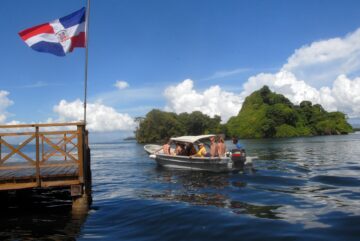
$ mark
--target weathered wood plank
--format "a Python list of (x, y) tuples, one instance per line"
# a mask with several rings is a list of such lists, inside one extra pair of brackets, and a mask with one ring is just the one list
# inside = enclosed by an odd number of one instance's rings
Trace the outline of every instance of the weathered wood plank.
[(39, 134), (44, 135), (56, 135), (71, 134), (76, 134), (76, 131), (74, 130), (68, 130), (64, 131), (43, 131), (39, 132)]
[[(26, 183), (11, 183), (1, 184), (0, 187), (0, 191), (12, 190), (25, 189), (29, 188), (33, 188), (37, 187), (37, 183), (35, 182), (30, 182)], [(54, 181), (43, 181), (41, 184), (42, 187), (48, 187), (63, 186), (67, 186), (80, 184), (79, 180), (75, 180), (74, 178), (74, 180)]]
[(79, 180), (66, 180), (64, 181), (45, 181), (45, 182), (43, 181), (41, 185), (43, 186), (41, 187), (46, 187), (63, 186), (68, 186), (73, 185), (80, 184)]
[[(8, 163), (10, 164), (5, 164), (1, 166), (0, 165), (0, 170), (12, 170), (30, 168), (34, 168), (34, 166), (28, 164), (16, 163)], [(66, 166), (78, 166), (78, 163), (73, 162), (53, 161), (55, 162), (43, 163), (45, 164), (40, 164), (40, 168), (47, 167)]]
[(18, 132), (14, 133), (2, 132), (4, 133), (0, 133), (0, 136), (4, 137), (15, 136), (31, 135), (35, 134), (33, 133), (35, 132)]
[(51, 127), (68, 126), (85, 126), (84, 122), (69, 122), (67, 123), (53, 123), (35, 124), (27, 124), (9, 125), (0, 125), (0, 128), (19, 128), (36, 127), (36, 126), (43, 127)]
[[(68, 164), (61, 164), (57, 163), (52, 165), (50, 164), (46, 166), (40, 166), (40, 173), (39, 178), (56, 176), (67, 175), (74, 175), (78, 173), (78, 165), (71, 164), (67, 163)], [(15, 178), (23, 178), (36, 177), (36, 168), (33, 166), (24, 166), (24, 168), (2, 169), (0, 169), (0, 180), (11, 180)]]
[(37, 187), (37, 183), (35, 182), (29, 182), (27, 183), (10, 183), (2, 184), (0, 185), (0, 189), (1, 191), (10, 190), (16, 190), (21, 189), (32, 188)]

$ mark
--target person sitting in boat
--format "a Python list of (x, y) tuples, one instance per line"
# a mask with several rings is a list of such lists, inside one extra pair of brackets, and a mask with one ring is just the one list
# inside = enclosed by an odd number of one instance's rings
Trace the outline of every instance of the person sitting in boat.
[(246, 152), (243, 146), (239, 143), (238, 144), (238, 139), (235, 137), (233, 137), (233, 143), (236, 147), (236, 148), (231, 150), (232, 154), (233, 157), (237, 157), (239, 156), (244, 158), (245, 156), (246, 158)]
[(185, 156), (187, 155), (186, 149), (186, 145), (183, 143), (179, 144), (181, 145), (182, 150), (180, 154), (180, 155)]
[(163, 153), (166, 154), (170, 155), (170, 145), (171, 141), (169, 140), (163, 145), (162, 150), (163, 148)]
[(196, 150), (193, 144), (194, 143), (187, 143), (185, 149), (185, 155), (190, 156), (191, 156), (196, 154)]
[(198, 152), (194, 155), (191, 156), (200, 157), (205, 157), (207, 155), (207, 151), (204, 144), (203, 143), (199, 143), (198, 146), (199, 149)]
[(233, 137), (232, 140), (233, 144), (237, 147), (235, 148), (241, 150), (245, 148), (238, 142), (238, 138), (237, 137)]
[(215, 137), (210, 137), (210, 157), (217, 157), (218, 155), (218, 147), (215, 141)]
[(220, 135), (218, 138), (217, 144), (218, 154), (220, 157), (224, 157), (226, 154), (226, 146), (224, 142), (224, 140)]
[(177, 143), (176, 146), (175, 151), (175, 155), (185, 155), (185, 148), (183, 144), (179, 143)]

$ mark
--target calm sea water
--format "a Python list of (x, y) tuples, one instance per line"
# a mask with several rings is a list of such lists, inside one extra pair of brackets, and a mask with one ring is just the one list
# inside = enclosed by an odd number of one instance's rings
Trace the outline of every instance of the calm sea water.
[(257, 155), (260, 159), (253, 162), (253, 168), (248, 168), (242, 173), (213, 173), (194, 171), (171, 170), (157, 167), (153, 160), (148, 158), (143, 150), (143, 146), (132, 142), (92, 144), (93, 202), (90, 212), (86, 214), (73, 213), (66, 191), (55, 190), (51, 193), (36, 193), (31, 200), (20, 200), (10, 195), (3, 200), (0, 218), (0, 239), (21, 240), (205, 240), (360, 240), (360, 133), (343, 136), (331, 136), (304, 138), (261, 140), (241, 140), (246, 147), (249, 156)]

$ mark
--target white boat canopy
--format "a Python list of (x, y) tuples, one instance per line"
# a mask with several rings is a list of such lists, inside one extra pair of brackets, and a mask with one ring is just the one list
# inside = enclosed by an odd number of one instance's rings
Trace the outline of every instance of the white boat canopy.
[(202, 139), (207, 139), (211, 137), (215, 137), (217, 135), (211, 134), (207, 135), (203, 135), (193, 136), (186, 136), (174, 137), (170, 139), (171, 141), (180, 142), (194, 143)]

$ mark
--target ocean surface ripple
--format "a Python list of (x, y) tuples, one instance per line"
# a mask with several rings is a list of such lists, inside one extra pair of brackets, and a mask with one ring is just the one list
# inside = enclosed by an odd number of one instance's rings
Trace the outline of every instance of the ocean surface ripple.
[(278, 240), (359, 240), (360, 236), (360, 160), (360, 134), (355, 133), (350, 135), (266, 140), (242, 140), (249, 156), (258, 156), (259, 160), (254, 161), (252, 166), (239, 173), (214, 173), (160, 168), (143, 150), (143, 146), (130, 141), (91, 145), (93, 185), (93, 201), (90, 212), (81, 218), (71, 213), (71, 201), (65, 201), (42, 199), (39, 203), (47, 201), (47, 204), (40, 204), (30, 210), (11, 205), (5, 211), (1, 218), (0, 238), (12, 240), (46, 240), (95, 240), (263, 240), (271, 238)]

